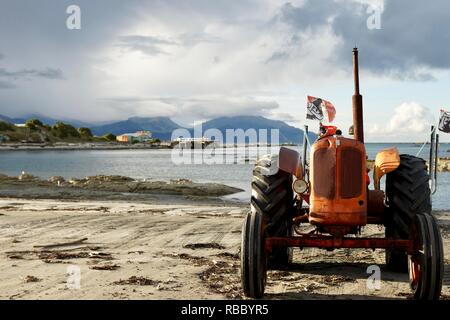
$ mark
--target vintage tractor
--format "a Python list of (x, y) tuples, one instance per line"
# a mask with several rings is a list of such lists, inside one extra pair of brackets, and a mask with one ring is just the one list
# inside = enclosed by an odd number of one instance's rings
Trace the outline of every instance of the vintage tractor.
[[(356, 248), (385, 249), (386, 266), (389, 270), (409, 273), (410, 286), (415, 299), (438, 299), (441, 292), (443, 273), (443, 245), (439, 229), (431, 212), (431, 186), (436, 173), (431, 171), (437, 154), (437, 141), (432, 138), (429, 171), (423, 159), (410, 155), (399, 155), (396, 148), (384, 150), (377, 154), (373, 170), (374, 190), (369, 190), (370, 180), (366, 166), (366, 153), (364, 144), (362, 98), (359, 91), (358, 50), (354, 48), (353, 53), (355, 92), (352, 99), (354, 139), (342, 137), (342, 132), (335, 127), (320, 125), (321, 134), (310, 148), (310, 159), (306, 162), (307, 144), (304, 138), (302, 157), (297, 151), (282, 147), (278, 155), (266, 156), (258, 160), (253, 171), (251, 209), (243, 223), (241, 251), (241, 277), (244, 294), (249, 297), (262, 298), (264, 293), (268, 268), (285, 266), (292, 261), (292, 247), (306, 248), (315, 247), (330, 250), (341, 248)], [(385, 229), (385, 238), (361, 237), (361, 229), (368, 224), (384, 225)], [(298, 229), (301, 223), (309, 223), (315, 227), (312, 232), (303, 233)], [(384, 192), (380, 187), (380, 180), (386, 174), (386, 181)]]

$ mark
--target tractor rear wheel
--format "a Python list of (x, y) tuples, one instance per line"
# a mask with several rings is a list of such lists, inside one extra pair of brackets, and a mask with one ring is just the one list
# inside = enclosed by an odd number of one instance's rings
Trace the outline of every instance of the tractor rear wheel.
[[(431, 194), (429, 186), (429, 177), (424, 159), (408, 155), (400, 155), (400, 166), (394, 171), (388, 174), (386, 178), (386, 196), (389, 207), (388, 212), (389, 215), (385, 225), (387, 238), (402, 239), (409, 239), (411, 226), (417, 215), (424, 213), (431, 214)], [(393, 249), (386, 249), (386, 264), (389, 270), (400, 272), (407, 272), (407, 255), (405, 250)]]
[(410, 283), (414, 298), (420, 300), (437, 300), (440, 296), (442, 285), (444, 267), (443, 260), (443, 247), (442, 240), (439, 229), (433, 216), (426, 214), (418, 214), (412, 227), (410, 239), (414, 241), (415, 250), (412, 254), (408, 256), (408, 267)]
[[(251, 207), (252, 211), (260, 213), (263, 217), (266, 226), (264, 233), (266, 237), (273, 237), (278, 236), (280, 237), (293, 235), (292, 220), (292, 215), (294, 211), (294, 203), (292, 185), (292, 174), (279, 170), (276, 174), (268, 176), (263, 174), (257, 166), (253, 172), (252, 188)], [(267, 258), (269, 268), (284, 267), (292, 261), (293, 253), (293, 249), (289, 247), (275, 247)]]

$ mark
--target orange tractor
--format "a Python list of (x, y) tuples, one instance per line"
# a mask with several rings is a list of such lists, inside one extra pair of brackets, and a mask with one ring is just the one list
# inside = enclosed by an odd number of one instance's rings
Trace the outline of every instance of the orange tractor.
[[(410, 155), (399, 155), (396, 148), (384, 150), (377, 154), (373, 170), (374, 190), (369, 190), (370, 180), (366, 166), (366, 154), (364, 142), (362, 100), (359, 89), (358, 52), (355, 47), (353, 54), (355, 93), (352, 100), (353, 108), (353, 139), (343, 137), (341, 131), (334, 127), (321, 125), (321, 134), (311, 147), (309, 161), (306, 161), (307, 147), (305, 130), (302, 156), (296, 151), (281, 147), (279, 154), (265, 157), (258, 160), (253, 171), (251, 209), (244, 222), (241, 249), (241, 277), (244, 294), (249, 297), (261, 298), (264, 294), (268, 268), (284, 266), (292, 261), (292, 247), (302, 248), (315, 247), (330, 250), (341, 248), (356, 248), (385, 249), (386, 266), (389, 270), (409, 273), (410, 286), (415, 299), (438, 299), (441, 293), (443, 273), (443, 245), (439, 229), (431, 212), (431, 194), (436, 175), (434, 163), (437, 157), (436, 134), (432, 131), (429, 172), (423, 159)], [(368, 224), (384, 225), (385, 238), (361, 237), (361, 229)], [(315, 226), (314, 232), (302, 233), (298, 228), (303, 222)], [(384, 192), (381, 188), (381, 178), (386, 175)]]

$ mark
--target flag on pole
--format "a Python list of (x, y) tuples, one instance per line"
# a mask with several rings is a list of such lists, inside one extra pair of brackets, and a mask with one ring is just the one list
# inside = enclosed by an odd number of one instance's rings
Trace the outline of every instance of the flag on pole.
[(450, 112), (446, 111), (441, 109), (440, 117), (439, 120), (439, 124), (438, 129), (443, 132), (448, 133), (450, 133)]
[(332, 103), (328, 101), (323, 99), (310, 96), (307, 96), (307, 111), (306, 118), (312, 120), (326, 121), (326, 122), (330, 123), (334, 120), (336, 112), (335, 108)]

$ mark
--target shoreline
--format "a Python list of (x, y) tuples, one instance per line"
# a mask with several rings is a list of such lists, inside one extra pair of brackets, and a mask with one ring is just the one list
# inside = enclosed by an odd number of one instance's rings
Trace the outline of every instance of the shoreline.
[(75, 151), (82, 150), (80, 151), (109, 150), (148, 150), (171, 149), (170, 145), (153, 145), (136, 143), (136, 144), (103, 143), (102, 143), (67, 143), (62, 144), (56, 144), (52, 145), (46, 144), (0, 144), (0, 152), (3, 151)]
[(124, 176), (112, 175), (100, 175), (81, 178), (74, 178), (66, 179), (60, 176), (54, 176), (47, 179), (42, 179), (27, 173), (17, 176), (8, 176), (0, 173), (0, 198), (12, 198), (33, 200), (42, 199), (53, 199), (62, 201), (99, 200), (146, 202), (185, 203), (193, 202), (204, 203), (239, 203), (231, 197), (245, 190), (218, 183), (204, 183), (194, 182), (188, 179), (180, 179), (167, 181), (153, 180), (138, 180)]
[[(86, 142), (82, 143), (76, 142), (60, 142), (52, 144), (46, 143), (0, 143), (0, 151), (66, 151), (89, 150), (149, 150), (174, 149), (170, 141), (164, 141), (159, 144), (152, 144), (140, 143), (130, 144), (114, 142)], [(253, 145), (222, 145), (216, 148), (224, 148), (255, 147), (259, 146), (257, 144)], [(286, 147), (299, 147), (299, 144), (283, 144), (279, 145), (275, 145), (273, 146)], [(416, 143), (402, 142), (394, 142), (390, 144), (396, 144), (400, 145), (405, 144), (414, 144)], [(369, 142), (365, 144), (381, 144), (383, 143)], [(443, 145), (449, 145), (450, 143), (440, 143)], [(272, 147), (269, 143), (267, 146)], [(450, 152), (449, 148), (446, 152)]]

